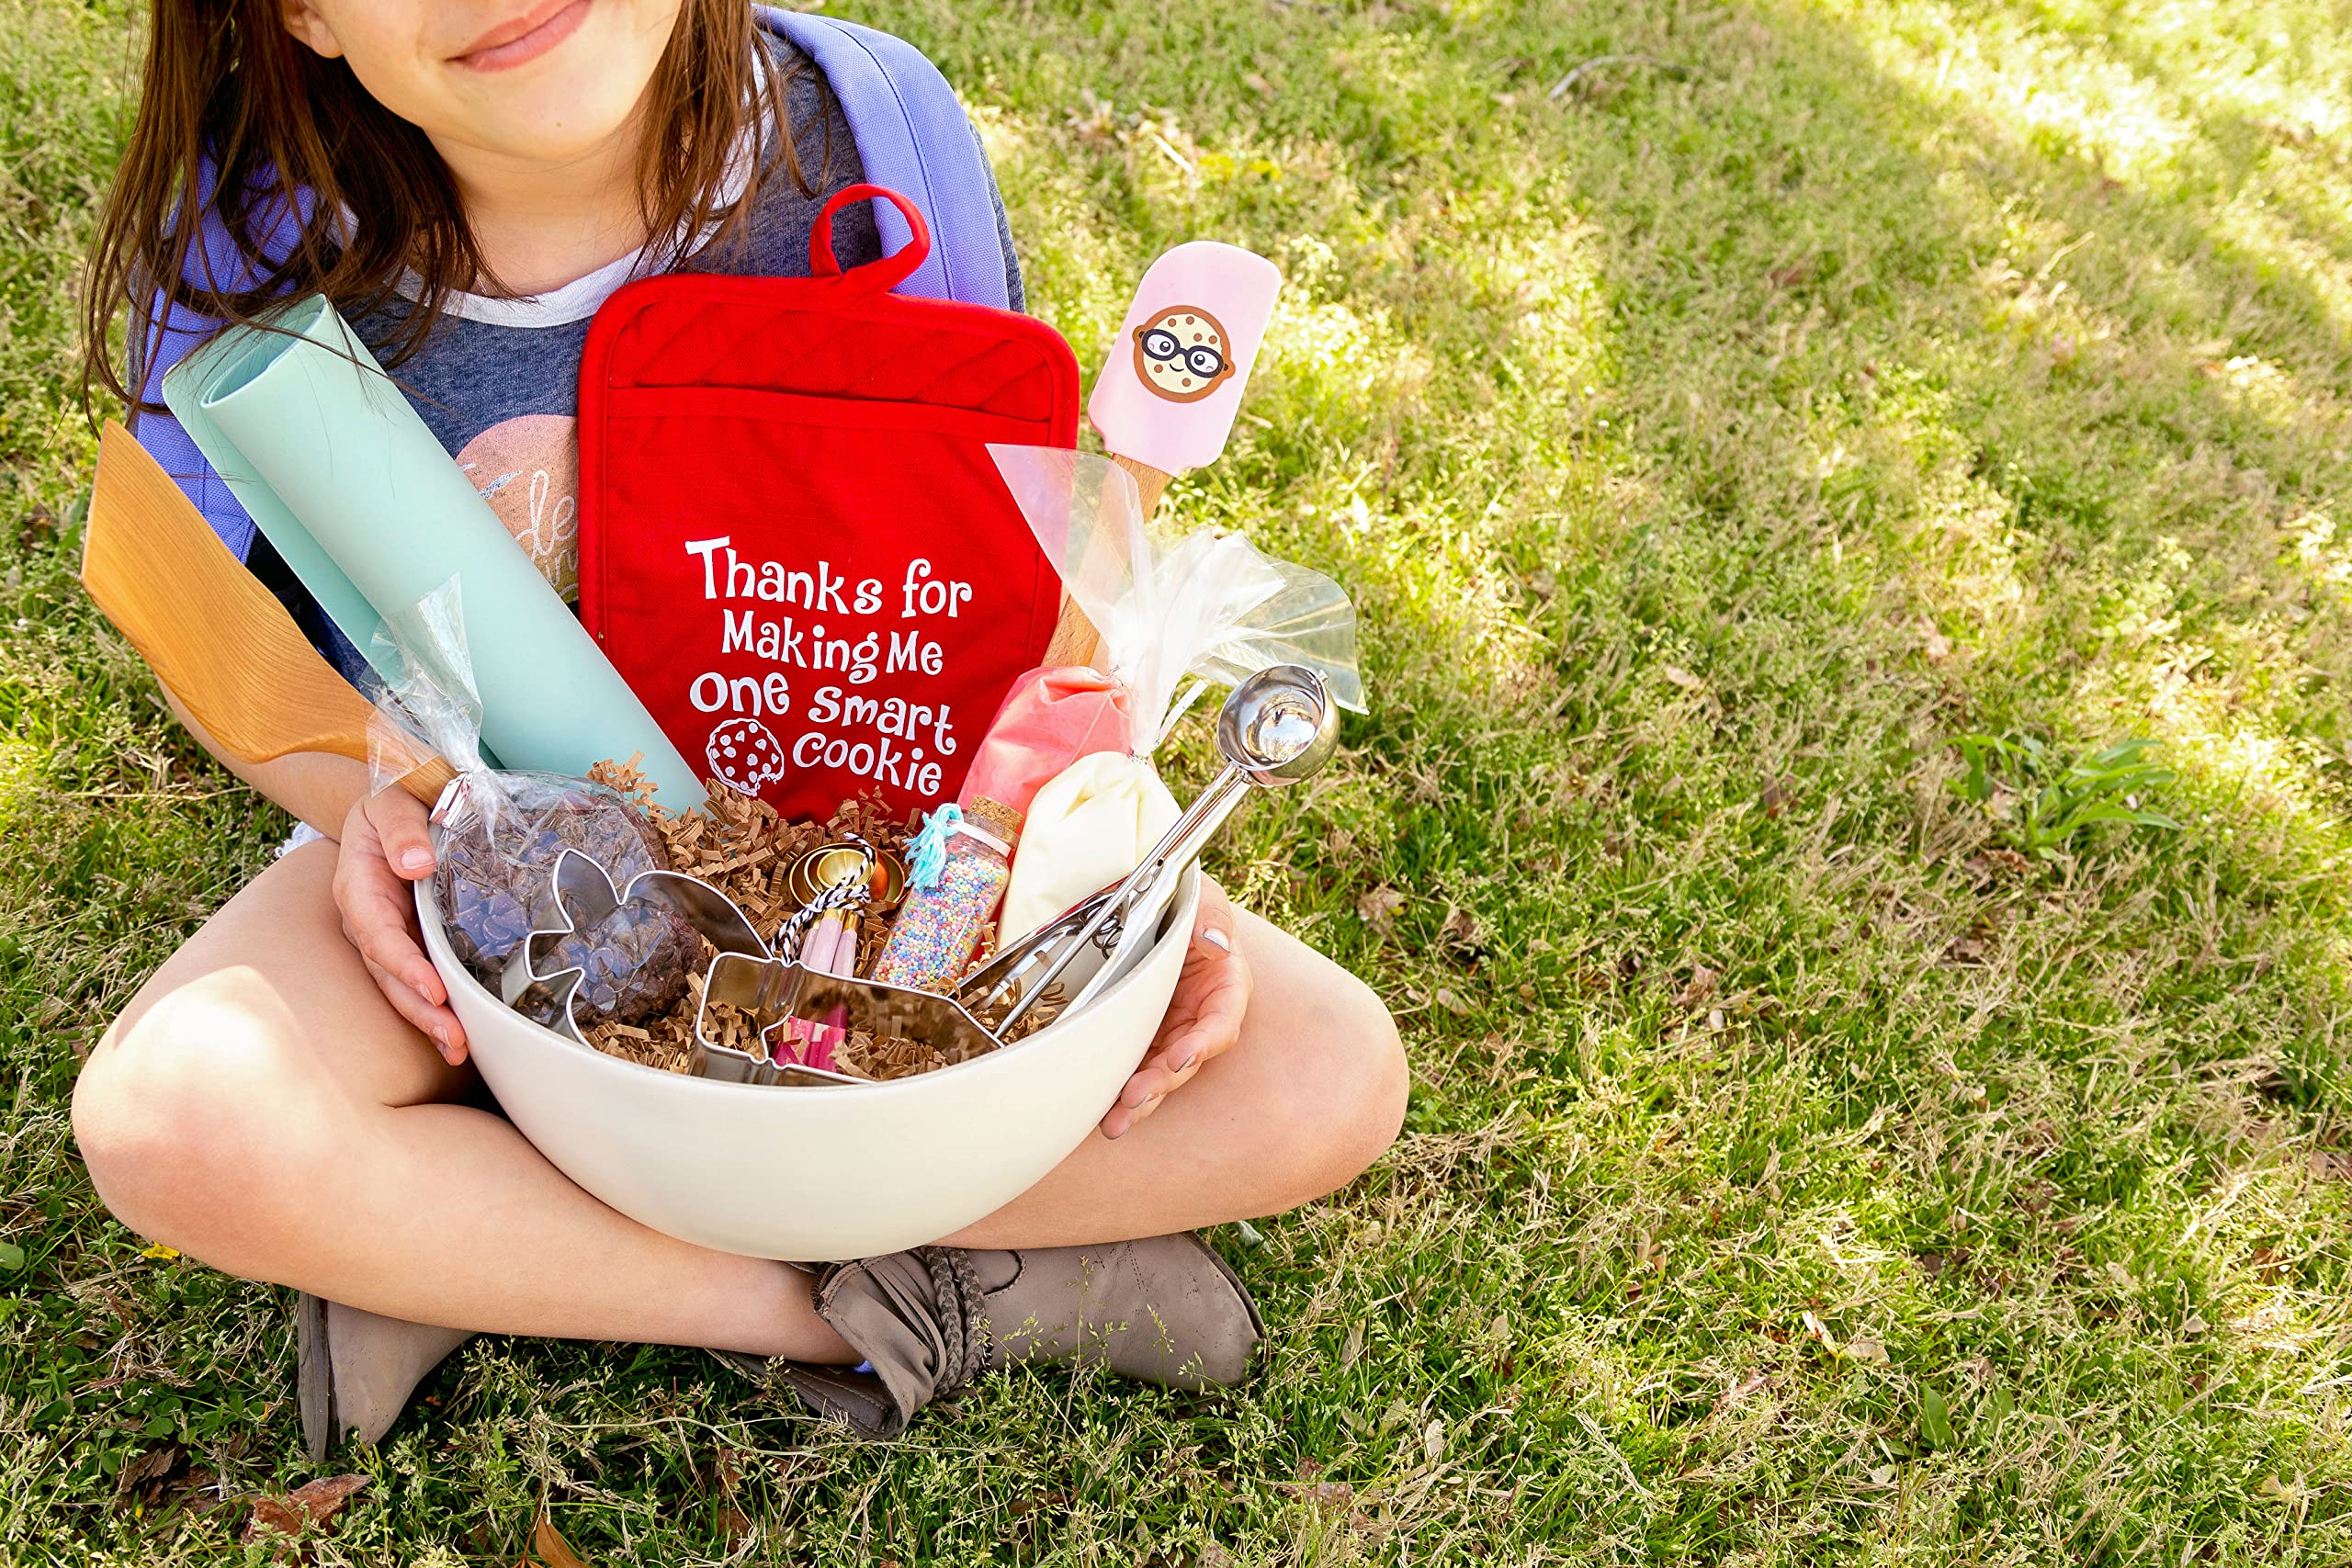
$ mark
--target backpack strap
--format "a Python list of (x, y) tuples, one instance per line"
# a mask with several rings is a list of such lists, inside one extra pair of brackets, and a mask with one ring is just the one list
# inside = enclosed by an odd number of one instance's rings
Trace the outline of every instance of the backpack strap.
[[(856, 142), (866, 182), (907, 194), (925, 218), (934, 242), (931, 253), (899, 288), (903, 293), (1005, 309), (1017, 309), (992, 175), (967, 114), (937, 68), (911, 45), (888, 34), (823, 16), (762, 6), (757, 12), (759, 24), (788, 40), (816, 63), (838, 100)], [(894, 207), (877, 200), (874, 212), (886, 254), (909, 244), (912, 231)]]

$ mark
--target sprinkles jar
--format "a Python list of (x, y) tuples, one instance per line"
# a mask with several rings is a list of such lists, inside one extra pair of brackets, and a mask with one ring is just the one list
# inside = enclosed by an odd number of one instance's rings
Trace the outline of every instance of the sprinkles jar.
[(893, 929), (876, 962), (874, 977), (885, 983), (943, 991), (962, 976), (1010, 881), (1012, 840), (1018, 835), (1018, 818), (993, 801), (979, 798), (967, 813), (952, 805), (933, 812), (913, 852), (907, 894)]

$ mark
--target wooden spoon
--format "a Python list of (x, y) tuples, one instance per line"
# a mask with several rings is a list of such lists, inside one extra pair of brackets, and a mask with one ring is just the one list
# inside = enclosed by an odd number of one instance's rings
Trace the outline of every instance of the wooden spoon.
[[(323, 752), (368, 761), (372, 705), (317, 653), (277, 599), (233, 558), (173, 480), (119, 422), (108, 421), (102, 433), (100, 459), (87, 525), (81, 577), (87, 592), (191, 716), (230, 756), (254, 764), (296, 752)], [(409, 793), (430, 806), (454, 774), (446, 761), (435, 756), (400, 780)]]

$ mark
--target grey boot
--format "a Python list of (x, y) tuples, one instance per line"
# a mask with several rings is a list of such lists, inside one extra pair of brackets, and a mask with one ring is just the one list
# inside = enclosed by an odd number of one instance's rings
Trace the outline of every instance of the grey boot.
[(781, 1374), (814, 1411), (841, 1419), (867, 1439), (895, 1438), (921, 1407), (992, 1368), (1029, 1361), (1053, 1365), (1102, 1365), (1130, 1378), (1191, 1390), (1238, 1384), (1263, 1335), (1262, 1322), (1240, 1280), (1200, 1237), (1186, 1234), (1090, 1247), (994, 1252), (931, 1247), (828, 1268), (820, 1277), (815, 1303), (820, 1316), (871, 1365), (871, 1372), (783, 1361)]
[(356, 1436), (371, 1444), (379, 1440), (407, 1406), (417, 1385), (453, 1351), (475, 1336), (471, 1333), (383, 1317), (302, 1292), (296, 1303), (298, 1338), (297, 1393), (306, 1446), (312, 1463), (322, 1461), (336, 1438)]

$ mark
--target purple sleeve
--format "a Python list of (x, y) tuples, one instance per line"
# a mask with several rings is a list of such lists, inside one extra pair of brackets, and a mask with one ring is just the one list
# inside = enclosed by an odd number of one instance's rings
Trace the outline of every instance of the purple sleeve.
[[(256, 533), (254, 523), (175, 417), (168, 412), (131, 410), (130, 423), (136, 439), (175, 481), (240, 561), (249, 556)], [(142, 310), (135, 309), (126, 329), (132, 375), (142, 402), (161, 403), (163, 380), (173, 367), (218, 331), (221, 323), (184, 306), (167, 306), (157, 289)], [(242, 249), (222, 221), (211, 197), (218, 175), (209, 156), (199, 165), (198, 204), (204, 224), (182, 275), (188, 281), (222, 292), (252, 288), (261, 276), (259, 265)], [(289, 201), (278, 196), (257, 204), (254, 212), (265, 255), (281, 258), (291, 251), (311, 203), (305, 190)]]
[[(256, 534), (254, 523), (177, 419), (167, 411), (132, 410), (130, 429), (141, 445), (175, 481), (238, 560), (246, 559)], [(156, 316), (165, 309), (159, 291), (142, 314), (135, 314), (130, 327), (147, 340), (151, 352), (133, 356), (142, 402), (160, 402), (163, 376), (217, 329), (218, 322), (176, 306), (159, 322)]]

